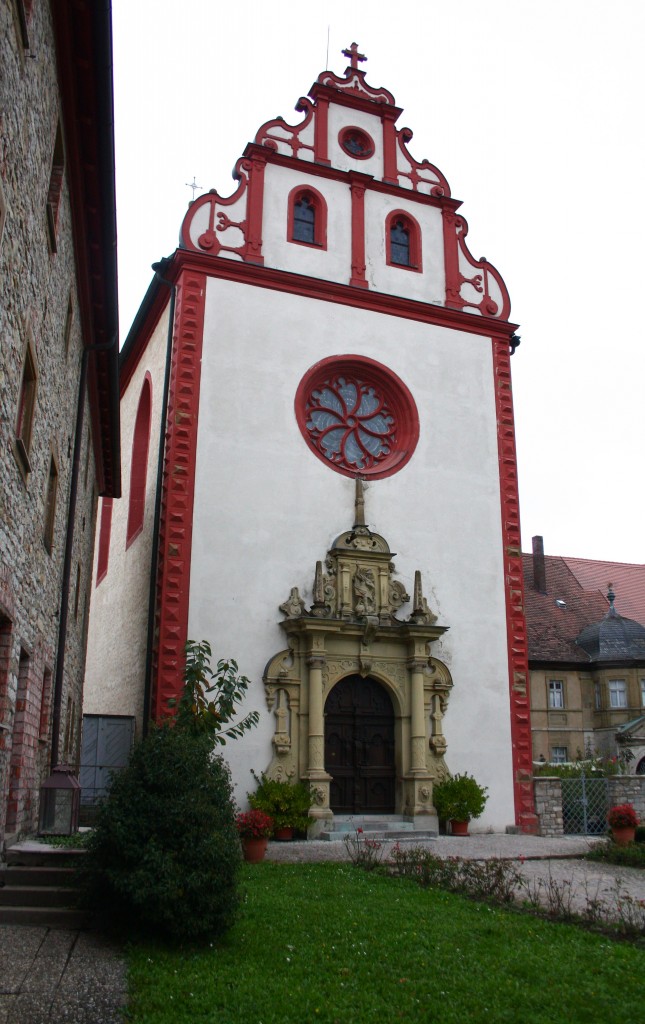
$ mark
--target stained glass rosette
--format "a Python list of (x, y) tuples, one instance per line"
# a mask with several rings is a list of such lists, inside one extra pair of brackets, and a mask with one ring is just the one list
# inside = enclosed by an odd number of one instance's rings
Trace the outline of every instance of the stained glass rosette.
[(372, 386), (347, 376), (340, 376), (312, 391), (307, 408), (308, 417), (306, 426), (312, 440), (320, 451), (334, 464), (354, 473), (360, 473), (370, 470), (392, 452), (396, 439), (396, 428), (395, 419), (384, 400)]
[(348, 355), (328, 358), (313, 366), (302, 378), (296, 394), (295, 408), (298, 425), (308, 446), (318, 458), (339, 473), (353, 477), (358, 475), (375, 478), (386, 477), (402, 468), (412, 456), (419, 437), (419, 419), (414, 399), (403, 381), (385, 366), (367, 357)]

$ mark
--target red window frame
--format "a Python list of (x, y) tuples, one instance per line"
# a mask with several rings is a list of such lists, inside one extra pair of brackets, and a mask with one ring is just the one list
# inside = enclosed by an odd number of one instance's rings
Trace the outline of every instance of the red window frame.
[[(422, 259), (421, 232), (419, 224), (409, 212), (401, 210), (394, 210), (388, 214), (385, 224), (385, 241), (386, 261), (387, 265), (401, 269), (422, 272)], [(391, 250), (391, 231), (395, 221), (402, 221), (404, 229), (408, 233), (409, 242), (410, 264), (399, 263), (392, 259)]]
[[(289, 192), (288, 203), (287, 240), (291, 243), (324, 250), (327, 250), (327, 204), (322, 194), (316, 189), (311, 186), (298, 186)], [(308, 198), (314, 210), (314, 242), (307, 242), (294, 238), (295, 205), (305, 197)]]
[[(393, 475), (405, 466), (414, 453), (419, 437), (419, 416), (414, 398), (405, 383), (388, 367), (370, 358), (356, 355), (338, 355), (323, 360), (311, 367), (304, 375), (298, 387), (295, 399), (295, 412), (299, 428), (308, 447), (326, 466), (346, 476), (379, 479)], [(390, 453), (375, 460), (372, 465), (362, 469), (351, 466), (343, 458), (333, 459), (326, 454), (315, 431), (310, 430), (308, 426), (312, 409), (312, 393), (340, 377), (349, 377), (362, 385), (374, 387), (377, 394), (386, 401), (388, 410), (394, 421), (394, 436), (390, 439), (391, 449)], [(353, 430), (348, 421), (347, 431)]]
[(150, 373), (147, 372), (144, 379), (138, 405), (133, 436), (128, 517), (126, 535), (126, 549), (143, 530), (145, 507), (145, 499), (152, 405), (152, 383)]

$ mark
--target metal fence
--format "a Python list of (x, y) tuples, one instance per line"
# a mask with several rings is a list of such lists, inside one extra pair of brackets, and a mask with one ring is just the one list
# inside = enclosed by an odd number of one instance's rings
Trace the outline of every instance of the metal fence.
[(608, 778), (589, 778), (582, 775), (575, 778), (562, 779), (562, 799), (563, 829), (565, 834), (599, 835), (607, 830), (607, 814), (609, 803)]

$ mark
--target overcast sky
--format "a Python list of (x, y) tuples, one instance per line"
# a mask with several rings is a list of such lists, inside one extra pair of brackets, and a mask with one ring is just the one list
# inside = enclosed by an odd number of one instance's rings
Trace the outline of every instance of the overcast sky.
[(431, 160), (445, 174), (468, 222), (470, 251), (491, 261), (505, 278), (522, 343), (512, 360), (524, 550), (529, 550), (532, 534), (544, 534), (546, 553), (644, 563), (643, 405), (645, 357), (643, 324), (642, 237), (645, 220), (642, 143), (643, 128), (645, 5), (639, 0), (541, 0), (468, 0), (353, 3), (334, 0), (311, 6), (279, 0), (228, 4), (218, 1), (114, 0), (115, 103), (121, 335), (124, 339), (151, 278), (150, 263), (174, 251), (194, 176), (201, 189), (231, 194), (233, 164), (263, 122), (279, 114), (292, 124), (302, 119), (292, 108), (326, 66), (341, 75), (347, 63), (340, 51), (355, 40), (369, 60), (363, 65), (369, 84), (388, 88), (404, 111), (397, 125), (412, 128), (411, 155)]

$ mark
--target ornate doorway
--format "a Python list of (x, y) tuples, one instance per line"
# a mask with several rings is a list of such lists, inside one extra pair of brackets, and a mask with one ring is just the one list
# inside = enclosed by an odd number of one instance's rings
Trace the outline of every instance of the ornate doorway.
[(395, 809), (395, 774), (394, 713), (391, 699), (383, 686), (373, 679), (352, 675), (339, 681), (330, 692), (325, 705), (325, 770), (331, 776), (330, 789), (330, 805), (333, 812), (342, 814), (365, 813), (393, 813)]

